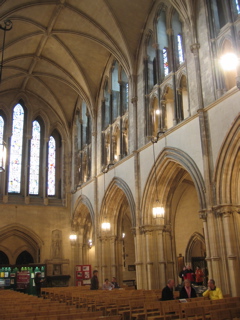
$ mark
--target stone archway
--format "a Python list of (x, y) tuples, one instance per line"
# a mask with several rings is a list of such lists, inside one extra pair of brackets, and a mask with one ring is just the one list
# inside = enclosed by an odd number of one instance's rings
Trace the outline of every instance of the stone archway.
[[(119, 178), (114, 178), (110, 183), (106, 191), (102, 201), (102, 205), (99, 218), (99, 230), (98, 228), (100, 242), (99, 251), (101, 253), (99, 261), (101, 270), (100, 279), (116, 277), (119, 283), (121, 284), (125, 281), (132, 284), (134, 283), (136, 278), (135, 269), (135, 253), (134, 236), (132, 231), (136, 226), (136, 221), (135, 204), (131, 190), (123, 180)], [(100, 229), (101, 224), (106, 218), (111, 224), (111, 229), (108, 231), (104, 231)], [(121, 237), (123, 232), (125, 233), (125, 238)]]
[(15, 264), (18, 256), (24, 251), (27, 251), (32, 257), (34, 263), (40, 263), (40, 250), (43, 244), (43, 242), (39, 236), (34, 232), (26, 227), (19, 224), (11, 224), (0, 229), (0, 249), (8, 256), (10, 264)]
[[(142, 231), (145, 238), (141, 237), (146, 245), (146, 258), (136, 258), (142, 260), (142, 264), (138, 267), (141, 278), (146, 279), (142, 285), (144, 288), (157, 289), (164, 287), (167, 280), (171, 278), (178, 279), (178, 268), (177, 257), (182, 255), (186, 250), (189, 240), (193, 233), (199, 233), (204, 239), (203, 224), (199, 217), (199, 212), (205, 208), (204, 182), (201, 174), (195, 162), (186, 154), (181, 150), (174, 148), (165, 148), (156, 161), (156, 177), (155, 179), (154, 167), (150, 174), (145, 189), (142, 206)], [(156, 198), (155, 181), (157, 177), (157, 189), (160, 203), (165, 209), (165, 217), (155, 219), (152, 214), (152, 210), (153, 204)], [(146, 278), (144, 276), (146, 270)]]

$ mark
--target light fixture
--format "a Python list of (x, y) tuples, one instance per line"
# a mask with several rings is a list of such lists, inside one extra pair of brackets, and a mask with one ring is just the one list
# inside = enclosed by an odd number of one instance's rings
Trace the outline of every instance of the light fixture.
[[(109, 170), (110, 167), (114, 165), (114, 163), (109, 163), (102, 171), (104, 175), (104, 191), (103, 208), (103, 213), (105, 209), (105, 175)], [(105, 215), (103, 223), (102, 221), (101, 227), (104, 232), (105, 230), (105, 232), (110, 230), (111, 226), (110, 222), (108, 220), (107, 222), (106, 212)]]
[(160, 204), (158, 196), (157, 179), (156, 169), (155, 158), (155, 152), (154, 145), (158, 140), (158, 134), (157, 137), (152, 139), (153, 151), (154, 169), (155, 182), (156, 200), (153, 206), (152, 213), (154, 218), (164, 218), (165, 212), (165, 210), (163, 206), (161, 205)]
[(88, 241), (88, 245), (91, 250), (92, 247), (92, 239), (89, 239)]
[(3, 140), (1, 144), (0, 142), (0, 172), (4, 172), (5, 171), (6, 161), (6, 145), (4, 141)]
[(155, 112), (156, 115), (159, 115), (160, 114), (160, 110), (158, 109), (156, 109)]
[(239, 59), (238, 59), (237, 55), (232, 52), (230, 52), (221, 56), (220, 60), (220, 64), (223, 70), (228, 71), (236, 70), (237, 67), (239, 63)]
[(2, 53), (0, 69), (0, 84), (2, 79), (2, 74), (3, 64), (4, 54), (5, 42), (6, 32), (11, 30), (13, 25), (12, 26), (12, 21), (8, 19), (3, 22), (4, 23), (3, 27), (0, 23), (0, 29), (4, 31), (2, 46)]
[(125, 233), (123, 231), (122, 236), (123, 240), (125, 237)]
[(75, 234), (71, 234), (69, 237), (70, 241), (74, 242), (75, 241), (77, 240), (77, 235)]

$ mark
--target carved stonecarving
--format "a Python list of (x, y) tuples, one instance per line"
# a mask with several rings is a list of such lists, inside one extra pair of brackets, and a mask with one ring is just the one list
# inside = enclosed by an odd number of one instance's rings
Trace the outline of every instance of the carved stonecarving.
[(240, 206), (236, 205), (218, 205), (220, 206), (216, 206), (213, 208), (215, 215), (215, 216), (219, 217), (218, 216), (228, 217), (235, 212), (239, 214), (240, 214)]
[(198, 55), (200, 47), (200, 44), (199, 43), (195, 43), (191, 45), (190, 48), (191, 52), (195, 55)]
[(205, 221), (207, 221), (208, 212), (207, 211), (203, 211), (199, 213), (199, 218)]

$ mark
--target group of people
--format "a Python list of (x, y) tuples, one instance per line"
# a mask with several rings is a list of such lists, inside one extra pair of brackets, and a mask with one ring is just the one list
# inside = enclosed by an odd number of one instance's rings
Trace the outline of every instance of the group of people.
[[(116, 289), (120, 288), (115, 277), (113, 277), (111, 283), (108, 278), (106, 278), (102, 286), (102, 289), (105, 290), (109, 290)], [(90, 289), (93, 290), (98, 290), (99, 288), (98, 272), (99, 271), (95, 270), (93, 272), (93, 277), (91, 279), (91, 285)]]
[[(223, 295), (221, 289), (217, 287), (216, 288), (215, 282), (212, 278), (208, 282), (208, 289), (203, 293), (203, 297), (207, 297), (211, 300), (223, 299)], [(195, 289), (192, 287), (191, 282), (189, 279), (185, 279), (182, 287), (180, 291), (179, 299), (186, 299), (198, 297), (197, 296)], [(175, 284), (175, 283), (173, 279), (169, 279), (167, 283), (167, 285), (162, 291), (162, 296), (161, 300), (165, 301), (168, 300), (174, 300), (174, 296), (173, 291)]]
[(188, 267), (183, 267), (183, 269), (179, 274), (179, 276), (182, 280), (183, 283), (185, 280), (189, 280), (191, 283), (195, 283), (197, 285), (203, 285), (204, 278), (204, 274), (200, 266), (197, 266), (195, 272), (192, 270), (190, 265), (186, 266)]

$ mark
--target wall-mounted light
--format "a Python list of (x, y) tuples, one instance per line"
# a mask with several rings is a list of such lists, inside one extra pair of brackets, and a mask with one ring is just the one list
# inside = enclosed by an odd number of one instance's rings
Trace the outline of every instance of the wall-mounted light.
[[(236, 54), (232, 52), (229, 52), (221, 56), (219, 62), (222, 69), (226, 72), (232, 71), (236, 71), (236, 73), (240, 63), (240, 60)], [(240, 91), (240, 77), (238, 76), (237, 75), (236, 85)]]
[[(107, 222), (106, 212), (105, 215), (103, 223), (102, 221), (101, 227), (104, 232), (105, 230), (105, 232), (110, 230), (111, 226), (110, 222), (108, 220)], [(105, 196), (105, 175), (109, 170), (110, 167), (114, 165), (113, 163), (109, 163), (102, 171), (104, 174), (104, 198)], [(104, 213), (105, 205), (105, 200), (103, 203), (103, 211)]]
[(71, 234), (69, 237), (70, 241), (73, 242), (77, 240), (77, 235), (75, 234)]
[(159, 115), (160, 113), (160, 109), (156, 109), (155, 112), (156, 115)]
[(153, 151), (154, 170), (155, 184), (156, 197), (156, 201), (155, 201), (153, 206), (152, 213), (154, 218), (164, 218), (165, 213), (165, 209), (164, 208), (160, 203), (158, 196), (157, 179), (156, 169), (155, 158), (155, 153), (154, 144), (158, 141), (158, 137), (157, 135), (156, 139), (152, 139)]
[(124, 239), (126, 235), (123, 231), (122, 236), (123, 240)]
[(4, 172), (6, 167), (6, 145), (4, 141), (3, 140), (1, 144), (0, 142), (0, 172)]
[(88, 242), (88, 246), (91, 250), (92, 246), (92, 239), (89, 239)]
[(238, 59), (237, 55), (231, 52), (230, 52), (221, 56), (220, 61), (219, 61), (221, 66), (223, 70), (227, 71), (236, 70), (237, 67), (239, 63), (239, 59)]

